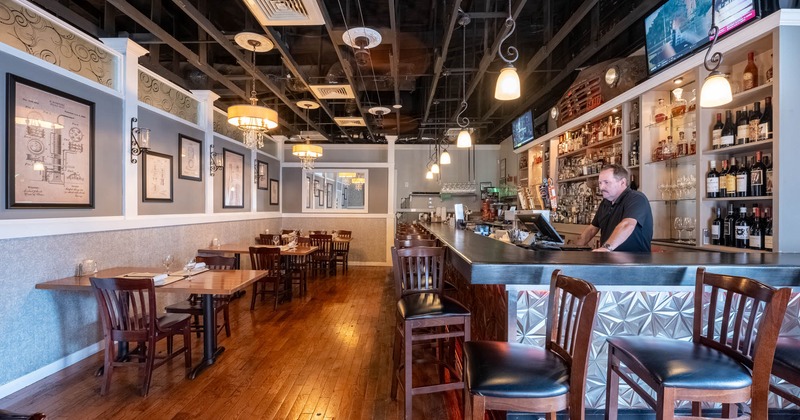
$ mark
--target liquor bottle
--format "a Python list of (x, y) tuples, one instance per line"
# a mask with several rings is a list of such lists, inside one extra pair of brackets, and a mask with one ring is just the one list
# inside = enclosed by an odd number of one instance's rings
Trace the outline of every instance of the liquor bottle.
[(764, 250), (772, 252), (773, 248), (773, 221), (771, 215), (771, 207), (766, 207), (764, 211), (764, 235), (763, 233), (764, 241)]
[(735, 233), (735, 247), (740, 248), (747, 248), (749, 240), (749, 228), (748, 221), (746, 205), (742, 204), (739, 209), (739, 215), (735, 222), (735, 227), (734, 225)]
[(746, 159), (740, 166), (736, 174), (736, 197), (747, 197), (749, 192), (749, 167)]
[(727, 208), (728, 213), (725, 219), (724, 218), (723, 230), (724, 246), (735, 246), (735, 221), (736, 219), (733, 212), (734, 208), (733, 203), (729, 203)]
[(764, 179), (766, 168), (762, 161), (762, 151), (756, 151), (756, 160), (750, 169), (750, 196), (760, 196), (764, 195)]
[(767, 157), (762, 158), (768, 162), (764, 164), (766, 168), (765, 173), (765, 191), (766, 195), (771, 196), (773, 193), (773, 164), (772, 160)]
[(654, 110), (654, 123), (662, 123), (668, 119), (668, 111), (667, 106), (664, 102), (664, 99), (659, 99), (657, 105)]
[(719, 149), (721, 146), (721, 141), (722, 133), (724, 125), (722, 122), (722, 114), (717, 112), (717, 120), (715, 124), (712, 129), (712, 149)]
[(734, 145), (736, 133), (736, 128), (732, 119), (732, 111), (727, 109), (726, 114), (726, 119), (723, 127), (722, 132), (720, 143), (720, 148), (732, 146)]
[(721, 234), (722, 226), (724, 221), (721, 216), (721, 209), (717, 206), (715, 209), (716, 214), (716, 218), (712, 221), (711, 228), (711, 237), (712, 245), (722, 245), (723, 240)]
[(754, 60), (754, 52), (748, 52), (748, 60), (744, 70), (743, 77), (743, 90), (748, 90), (754, 88), (758, 86), (758, 72), (757, 67)]
[(750, 113), (749, 118), (750, 129), (749, 130), (749, 138), (751, 142), (760, 140), (759, 137), (759, 127), (762, 116), (760, 109), (760, 102), (755, 102), (753, 111)]
[(726, 193), (728, 197), (735, 197), (737, 192), (737, 187), (736, 182), (737, 178), (738, 168), (736, 165), (736, 158), (730, 158), (730, 163), (726, 177)]
[(672, 102), (671, 115), (673, 118), (681, 116), (685, 114), (687, 106), (687, 101), (682, 98), (683, 88), (677, 88), (672, 91), (675, 98), (676, 99)]
[(722, 168), (719, 172), (719, 192), (718, 197), (727, 197), (727, 184), (728, 164), (728, 160), (722, 160)]
[(773, 56), (771, 53), (770, 58), (770, 65), (766, 72), (765, 76), (766, 80), (766, 83), (769, 84), (773, 82)]
[(630, 184), (630, 188), (635, 191), (638, 191), (639, 187), (638, 183), (636, 182), (634, 174), (630, 174), (630, 179), (631, 183)]
[(662, 150), (662, 159), (667, 160), (671, 159), (676, 156), (675, 144), (674, 144), (672, 136), (668, 136), (667, 141)]
[(706, 176), (706, 184), (707, 198), (719, 198), (719, 174), (716, 170), (716, 161), (712, 160), (710, 163), (710, 168)]
[(677, 156), (684, 156), (688, 154), (689, 154), (689, 147), (684, 131), (680, 131), (679, 134), (679, 138), (677, 146)]
[(696, 89), (692, 89), (692, 93), (690, 98), (688, 102), (688, 112), (694, 112), (696, 109), (697, 97), (696, 93)]
[(748, 119), (746, 107), (741, 111), (737, 111), (737, 121), (736, 144), (738, 145), (745, 144), (749, 142), (748, 138), (749, 136), (749, 119)]
[(630, 132), (639, 128), (639, 107), (638, 100), (637, 102), (633, 102), (632, 107), (630, 113)]
[(765, 102), (764, 111), (759, 123), (758, 132), (758, 140), (764, 140), (772, 138), (772, 108), (771, 97), (766, 97)]
[(760, 250), (764, 249), (764, 244), (763, 239), (764, 239), (762, 222), (760, 217), (759, 208), (754, 205), (753, 210), (753, 221), (750, 227), (749, 238), (749, 248), (754, 249)]
[(689, 155), (694, 155), (696, 152), (697, 135), (696, 131), (692, 131), (692, 135), (690, 140), (689, 143)]

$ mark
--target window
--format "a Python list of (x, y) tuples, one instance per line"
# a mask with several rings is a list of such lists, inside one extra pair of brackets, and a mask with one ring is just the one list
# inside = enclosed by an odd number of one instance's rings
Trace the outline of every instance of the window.
[(303, 171), (303, 212), (344, 212), (367, 213), (368, 169), (330, 169)]

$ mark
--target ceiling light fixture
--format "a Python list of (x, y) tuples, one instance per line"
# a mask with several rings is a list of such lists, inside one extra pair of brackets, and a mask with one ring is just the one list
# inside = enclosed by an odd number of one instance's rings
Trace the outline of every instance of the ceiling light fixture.
[[(457, 124), (461, 129), (458, 135), (456, 147), (459, 148), (467, 148), (472, 147), (472, 139), (468, 127), (470, 121), (468, 117), (462, 116), (469, 106), (466, 100), (466, 70), (462, 74), (462, 86), (463, 94), (461, 104), (460, 103), (461, 108), (457, 116)], [(463, 43), (462, 54), (462, 68), (466, 69), (465, 61), (466, 45), (466, 25), (470, 23), (470, 19), (468, 15), (464, 14), (458, 21), (462, 28), (462, 39)]]
[(451, 157), (449, 153), (445, 150), (441, 153), (439, 160), (439, 163), (443, 165), (447, 165), (451, 164)]
[(311, 144), (307, 142), (308, 143), (292, 145), (292, 154), (297, 157), (298, 157), (302, 164), (302, 168), (305, 170), (313, 169), (315, 160), (323, 156), (323, 150), (321, 146)]
[(371, 60), (369, 49), (379, 46), (382, 40), (380, 33), (373, 29), (364, 27), (357, 27), (347, 30), (342, 36), (343, 42), (353, 48), (356, 62), (359, 67), (370, 66)]
[(711, 44), (705, 55), (704, 66), (710, 73), (706, 78), (702, 86), (700, 96), (700, 105), (707, 108), (721, 106), (732, 102), (732, 91), (731, 86), (725, 75), (717, 70), (721, 64), (723, 58), (722, 53), (716, 52), (709, 58), (711, 51), (716, 43), (719, 33), (719, 28), (716, 24), (715, 17), (716, 0), (712, 0), (711, 10), (712, 16), (711, 28), (709, 30), (708, 35), (712, 40)]
[(366, 181), (362, 174), (357, 174), (359, 175), (351, 179), (351, 181), (357, 191), (361, 191)]
[(683, 83), (683, 79), (682, 77), (678, 77), (674, 79), (673, 82), (675, 85), (679, 85)]
[(252, 81), (250, 103), (230, 106), (227, 112), (228, 122), (244, 132), (243, 141), (245, 146), (254, 150), (263, 147), (266, 132), (278, 126), (278, 115), (275, 110), (258, 105), (255, 74), (257, 70), (255, 59), (256, 52), (265, 52), (271, 50), (274, 46), (271, 41), (262, 35), (243, 31), (235, 36), (236, 43), (243, 48), (252, 50)]
[(509, 46), (507, 50), (508, 58), (502, 53), (502, 44), (511, 36), (515, 29), (515, 22), (512, 16), (511, 7), (511, 0), (508, 1), (508, 16), (505, 21), (505, 26), (508, 32), (502, 37), (498, 51), (498, 56), (507, 63), (501, 72), (497, 80), (495, 92), (495, 98), (499, 100), (513, 100), (519, 98), (521, 94), (520, 81), (519, 77), (513, 64), (519, 57), (518, 50), (513, 46)]

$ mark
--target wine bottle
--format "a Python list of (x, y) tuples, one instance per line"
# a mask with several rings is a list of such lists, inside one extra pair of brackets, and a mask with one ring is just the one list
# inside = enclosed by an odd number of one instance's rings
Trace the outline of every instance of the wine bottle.
[(736, 128), (732, 119), (732, 111), (727, 109), (726, 114), (726, 119), (722, 131), (720, 142), (720, 148), (725, 147), (733, 146), (735, 142)]
[(764, 249), (763, 234), (763, 228), (758, 207), (754, 206), (753, 209), (753, 221), (750, 227), (749, 238), (749, 248), (754, 249), (760, 250)]
[(770, 54), (770, 64), (765, 74), (766, 83), (769, 84), (773, 82), (773, 76), (774, 72), (773, 67), (773, 54)]
[(759, 128), (760, 122), (762, 115), (759, 102), (755, 102), (753, 110), (749, 116), (749, 138), (750, 142), (759, 141)]
[(713, 245), (721, 245), (723, 240), (721, 235), (721, 231), (723, 223), (723, 220), (721, 216), (721, 210), (718, 206), (715, 209), (716, 214), (716, 218), (712, 221), (711, 228), (711, 240)]
[(737, 179), (738, 169), (735, 158), (731, 158), (730, 163), (726, 177), (726, 193), (728, 197), (735, 197), (737, 192), (737, 187), (736, 183)]
[(747, 115), (747, 111), (746, 107), (741, 111), (737, 111), (737, 128), (736, 137), (735, 141), (737, 145), (745, 144), (749, 142), (748, 138), (749, 134), (749, 120)]
[(749, 172), (748, 167), (746, 159), (739, 167), (736, 173), (736, 197), (747, 197), (749, 191), (748, 187), (749, 181)]
[(712, 129), (712, 149), (716, 149), (720, 148), (722, 132), (724, 125), (722, 122), (722, 114), (717, 112), (717, 120), (715, 124)]
[(718, 197), (727, 197), (727, 187), (728, 161), (723, 159), (722, 164), (722, 168), (719, 173), (719, 192)]
[(725, 246), (731, 246), (731, 247), (735, 245), (735, 220), (733, 203), (729, 203), (727, 211), (728, 213), (723, 223), (723, 237)]
[(716, 161), (713, 160), (709, 162), (710, 168), (706, 176), (706, 184), (707, 198), (719, 198), (719, 175), (716, 169)]
[(769, 163), (765, 163), (766, 170), (765, 171), (765, 191), (766, 195), (771, 196), (773, 193), (773, 164), (772, 160), (767, 157), (762, 158)]
[(760, 119), (758, 130), (758, 140), (764, 140), (772, 138), (772, 108), (771, 97), (765, 97), (765, 104), (763, 113)]
[(758, 86), (758, 70), (754, 60), (754, 52), (748, 52), (748, 60), (744, 70), (743, 77), (743, 90), (748, 90), (754, 88)]
[(762, 162), (762, 151), (756, 151), (756, 160), (750, 169), (750, 196), (760, 196), (764, 195), (764, 176), (766, 171), (766, 167)]
[(636, 182), (634, 174), (631, 174), (630, 177), (631, 184), (630, 182), (630, 188), (635, 191), (638, 191), (639, 187), (638, 183)]
[(739, 209), (739, 215), (735, 222), (735, 242), (734, 246), (738, 248), (747, 248), (749, 240), (749, 228), (748, 221), (746, 205), (742, 204)]
[(764, 246), (764, 250), (769, 251), (773, 251), (773, 221), (771, 215), (771, 207), (766, 207), (764, 211)]

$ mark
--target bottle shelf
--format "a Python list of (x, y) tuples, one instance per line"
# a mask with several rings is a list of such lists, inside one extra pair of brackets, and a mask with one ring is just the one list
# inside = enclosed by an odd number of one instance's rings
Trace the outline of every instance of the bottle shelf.
[(730, 103), (717, 107), (709, 108), (712, 109), (733, 109), (747, 105), (751, 105), (755, 102), (763, 99), (767, 96), (772, 96), (773, 84), (770, 83), (761, 85), (749, 90), (742, 92), (733, 95), (733, 99)]
[(605, 140), (590, 144), (577, 150), (559, 155), (558, 158), (565, 158), (573, 156), (579, 155), (586, 152), (587, 150), (594, 149), (621, 141), (623, 136), (616, 136)]
[(773, 196), (749, 196), (745, 197), (731, 197), (709, 198), (703, 198), (704, 201), (710, 201), (714, 202), (723, 201), (721, 202), (730, 201), (740, 201), (759, 200), (763, 201), (768, 200), (772, 200)]
[(699, 248), (703, 250), (712, 251), (734, 253), (738, 252), (755, 253), (766, 253), (771, 251), (751, 249), (752, 248), (741, 248), (725, 246), (717, 245), (701, 245)]
[(726, 155), (732, 155), (762, 150), (771, 149), (774, 141), (772, 138), (767, 140), (758, 141), (740, 145), (736, 145), (717, 149), (711, 149), (703, 151), (703, 154), (715, 156)]
[(635, 165), (631, 166), (628, 166), (627, 169), (637, 169), (641, 166), (639, 165)]
[(691, 155), (687, 155), (658, 161), (645, 162), (645, 165), (660, 164), (669, 162), (673, 162), (679, 164), (686, 163), (695, 164), (694, 159), (695, 161), (696, 153)]
[(560, 183), (576, 182), (585, 180), (599, 177), (599, 174), (590, 174), (592, 175), (588, 175), (570, 178), (566, 179), (561, 179), (557, 181)]
[(639, 133), (640, 129), (640, 128), (637, 127), (637, 128), (627, 131), (627, 135), (628, 134), (630, 135)]
[(677, 126), (683, 126), (690, 122), (694, 122), (695, 118), (695, 111), (690, 112), (677, 116), (673, 117), (669, 117), (665, 120), (661, 122), (654, 122), (649, 124), (644, 127), (648, 128), (658, 128), (668, 126), (671, 124)]
[(697, 198), (684, 198), (680, 199), (652, 199), (648, 201), (653, 202), (663, 202), (667, 203), (672, 202), (690, 202), (697, 201)]

